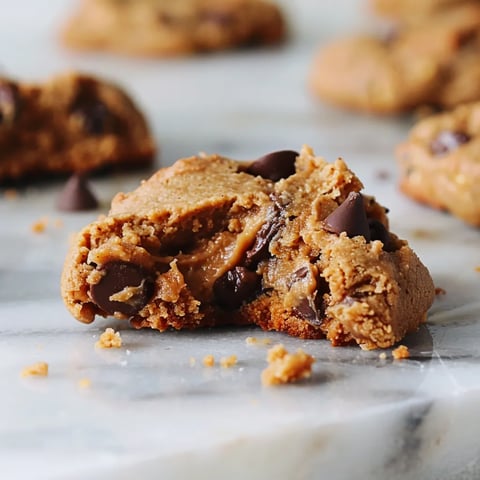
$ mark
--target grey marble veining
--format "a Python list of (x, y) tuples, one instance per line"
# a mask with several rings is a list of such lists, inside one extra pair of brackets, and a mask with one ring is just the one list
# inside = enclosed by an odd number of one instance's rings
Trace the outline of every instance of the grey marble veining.
[[(360, 3), (353, 0), (283, 2), (293, 22), (293, 41), (282, 49), (159, 61), (67, 53), (55, 43), (54, 30), (72, 2), (52, 0), (48, 9), (33, 0), (19, 0), (3, 10), (0, 34), (0, 60), (6, 72), (38, 80), (65, 68), (79, 68), (105, 75), (128, 87), (146, 111), (161, 148), (157, 167), (198, 151), (217, 152), (243, 160), (280, 148), (299, 149), (305, 142), (329, 160), (341, 155), (365, 183), (365, 190), (390, 208), (391, 229), (408, 240), (432, 272), (436, 284), (447, 292), (436, 299), (426, 325), (403, 341), (410, 349), (411, 359), (399, 362), (355, 347), (333, 348), (327, 341), (306, 341), (252, 328), (178, 332), (133, 331), (126, 324), (108, 318), (87, 326), (73, 321), (59, 299), (59, 278), (70, 235), (106, 209), (116, 191), (133, 189), (148, 171), (97, 178), (91, 183), (103, 203), (98, 211), (79, 214), (58, 213), (53, 206), (62, 184), (48, 183), (20, 191), (16, 200), (0, 199), (0, 478), (5, 479), (206, 479), (375, 479), (472, 480), (480, 478), (480, 337), (478, 288), (480, 276), (479, 232), (442, 213), (415, 204), (398, 193), (392, 147), (406, 136), (411, 120), (361, 116), (324, 106), (308, 97), (305, 78), (316, 45), (335, 33), (359, 23)], [(317, 357), (311, 381), (277, 388), (262, 388), (259, 375), (266, 365), (266, 346), (245, 344), (248, 336), (284, 343), (290, 349), (302, 348)], [(95, 340), (108, 325), (120, 330), (125, 344), (119, 351), (96, 351)], [(216, 359), (236, 353), (239, 361), (232, 369), (204, 368), (200, 359), (211, 353)], [(50, 363), (49, 377), (20, 379), (21, 368), (40, 360)], [(44, 234), (31, 233), (31, 225), (42, 216), (50, 219)], [(87, 377), (92, 385), (82, 389), (78, 383)]]

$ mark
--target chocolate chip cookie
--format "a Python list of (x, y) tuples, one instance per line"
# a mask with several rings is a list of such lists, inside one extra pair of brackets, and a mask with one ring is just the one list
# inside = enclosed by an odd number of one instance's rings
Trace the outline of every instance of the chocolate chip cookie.
[(186, 158), (158, 172), (132, 193), (116, 195), (109, 214), (84, 228), (77, 236), (66, 259), (61, 285), (64, 302), (75, 318), (86, 323), (92, 322), (96, 315), (129, 319), (133, 326), (163, 330), (234, 324), (256, 324), (266, 330), (275, 330), (305, 338), (328, 338), (335, 346), (355, 342), (365, 349), (391, 346), (423, 321), (434, 297), (434, 288), (429, 273), (406, 242), (389, 231), (386, 210), (371, 197), (360, 193), (363, 185), (340, 158), (332, 164), (315, 155), (309, 147), (304, 147), (299, 155), (296, 151), (275, 152), (252, 162), (239, 162), (215, 155)]
[(462, 5), (450, 11), (442, 11), (415, 25), (404, 25), (391, 35), (384, 38), (365, 35), (338, 40), (320, 50), (315, 60), (310, 76), (310, 86), (313, 93), (324, 100), (352, 109), (378, 113), (394, 113), (408, 111), (423, 105), (431, 105), (441, 108), (448, 108), (463, 102), (480, 99), (480, 69), (476, 60), (480, 54), (480, 3)]
[(396, 21), (403, 22), (417, 22), (426, 18), (433, 14), (446, 9), (453, 8), (466, 3), (478, 3), (477, 0), (370, 0), (371, 9), (377, 14)]
[(108, 166), (139, 166), (148, 164), (153, 159), (155, 148), (144, 117), (125, 92), (115, 85), (93, 77), (75, 73), (69, 73), (55, 77), (43, 84), (33, 84), (19, 83), (4, 77), (0, 79), (0, 182), (13, 181), (27, 177), (34, 178), (73, 172), (84, 172), (102, 169)]
[(243, 46), (275, 44), (283, 40), (286, 32), (284, 19), (279, 7), (267, 0), (82, 0), (78, 10), (70, 20), (63, 31), (63, 42), (71, 48), (89, 50), (105, 50), (124, 54), (144, 56), (168, 56), (220, 50)]
[(400, 187), (403, 192), (415, 199), (436, 208), (447, 210), (471, 225), (480, 226), (480, 151), (479, 147), (480, 129), (480, 102), (460, 106), (451, 112), (436, 115), (419, 122), (412, 130), (407, 141), (397, 147), (396, 154), (400, 171)]

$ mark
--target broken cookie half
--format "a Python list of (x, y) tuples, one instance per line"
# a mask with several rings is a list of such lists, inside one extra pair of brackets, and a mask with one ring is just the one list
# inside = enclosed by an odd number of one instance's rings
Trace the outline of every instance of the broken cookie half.
[(289, 151), (274, 152), (253, 162), (238, 162), (215, 155), (186, 158), (158, 172), (132, 193), (116, 195), (109, 214), (84, 228), (78, 235), (67, 257), (62, 278), (62, 293), (66, 306), (78, 320), (89, 324), (98, 315), (129, 319), (133, 326), (162, 330), (233, 324), (256, 324), (267, 330), (275, 330), (305, 338), (328, 338), (335, 346), (355, 342), (365, 349), (390, 347), (408, 332), (418, 328), (434, 298), (434, 286), (428, 271), (408, 245), (389, 231), (386, 210), (371, 197), (361, 194), (362, 184), (341, 159), (329, 163), (305, 146), (300, 153)]

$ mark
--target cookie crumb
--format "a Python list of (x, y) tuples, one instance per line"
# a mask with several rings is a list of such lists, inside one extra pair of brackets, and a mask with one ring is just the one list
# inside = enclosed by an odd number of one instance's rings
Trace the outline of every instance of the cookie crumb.
[(196, 359), (194, 357), (190, 357), (189, 360), (189, 365), (192, 367), (196, 365)]
[(412, 231), (412, 236), (419, 239), (431, 239), (435, 237), (435, 234), (432, 232), (427, 230), (421, 229), (416, 229)]
[(268, 338), (267, 338), (260, 340), (258, 338), (254, 337), (247, 337), (245, 341), (247, 345), (259, 345), (257, 344), (266, 345), (270, 345), (272, 342), (272, 340)]
[(480, 266), (476, 266), (475, 269), (476, 272), (480, 272)]
[(283, 384), (294, 382), (311, 376), (312, 364), (316, 361), (312, 356), (306, 353), (301, 349), (298, 349), (296, 353), (289, 353), (282, 344), (277, 344), (268, 350), (267, 360), (269, 364), (265, 370), (261, 373), (261, 379), (264, 386)]
[(215, 363), (215, 360), (213, 355), (209, 354), (210, 355), (206, 355), (203, 359), (203, 365), (206, 367), (213, 367)]
[(406, 359), (410, 357), (410, 353), (408, 347), (404, 345), (400, 345), (400, 346), (393, 350), (392, 353), (393, 357), (395, 360), (399, 360)]
[(26, 377), (35, 376), (44, 377), (48, 376), (49, 367), (47, 363), (45, 362), (38, 362), (30, 366), (24, 368), (21, 373), (21, 377)]
[(78, 381), (78, 387), (83, 389), (84, 388), (88, 388), (90, 387), (92, 382), (91, 381), (89, 378), (83, 378)]
[(122, 340), (119, 332), (115, 332), (113, 328), (107, 328), (100, 336), (99, 340), (95, 343), (95, 347), (98, 348), (108, 349), (109, 348), (120, 348), (122, 345)]
[(381, 352), (378, 357), (380, 358), (378, 359), (385, 360), (386, 360), (387, 356), (388, 355), (384, 352)]
[(237, 356), (235, 355), (231, 355), (227, 357), (222, 357), (220, 361), (220, 364), (222, 368), (229, 368), (237, 364)]
[(32, 232), (38, 234), (42, 233), (46, 230), (48, 222), (48, 218), (41, 218), (32, 224), (31, 227)]
[(435, 290), (435, 295), (437, 296), (441, 295), (445, 295), (446, 294), (446, 290), (442, 289), (444, 288), (436, 287)]

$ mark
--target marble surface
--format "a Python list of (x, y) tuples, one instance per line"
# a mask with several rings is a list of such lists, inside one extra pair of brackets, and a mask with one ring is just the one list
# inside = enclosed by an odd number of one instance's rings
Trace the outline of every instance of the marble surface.
[[(0, 21), (0, 61), (5, 72), (24, 78), (41, 79), (66, 68), (84, 69), (113, 79), (128, 88), (145, 110), (161, 149), (156, 166), (171, 164), (177, 158), (201, 151), (221, 153), (239, 159), (250, 159), (279, 148), (299, 149), (305, 142), (330, 160), (341, 155), (365, 183), (366, 190), (390, 208), (391, 229), (409, 240), (446, 294), (436, 298), (426, 325), (403, 342), (410, 347), (411, 359), (402, 361), (382, 360), (377, 352), (364, 352), (355, 347), (333, 348), (325, 341), (305, 341), (254, 329), (159, 333), (131, 330), (123, 323), (108, 318), (87, 326), (77, 323), (65, 310), (59, 296), (59, 277), (70, 234), (106, 210), (115, 192), (134, 188), (147, 171), (94, 179), (93, 187), (103, 203), (97, 212), (62, 214), (53, 207), (61, 182), (27, 187), (14, 199), (0, 198), (0, 475), (2, 479), (228, 479), (436, 479), (480, 479), (480, 400), (479, 321), (480, 233), (449, 216), (415, 204), (398, 193), (392, 147), (405, 137), (411, 118), (376, 118), (335, 110), (311, 100), (304, 83), (315, 47), (338, 32), (367, 21), (362, 5), (352, 0), (283, 2), (290, 17), (294, 34), (292, 42), (281, 49), (220, 54), (204, 57), (157, 61), (68, 53), (56, 44), (55, 31), (73, 2), (20, 0), (3, 7)], [(266, 365), (266, 346), (245, 344), (248, 336), (284, 343), (289, 349), (303, 348), (317, 358), (311, 381), (269, 389), (261, 386), (260, 373)], [(125, 347), (114, 351), (95, 350), (94, 342), (108, 325), (121, 330)], [(231, 369), (204, 368), (200, 361), (206, 353), (218, 358), (236, 353), (239, 363)], [(19, 378), (22, 367), (38, 361), (50, 363), (48, 378)], [(41, 217), (48, 220), (45, 233), (33, 234), (30, 226)], [(86, 389), (78, 383), (87, 377), (92, 384)], [(198, 359), (195, 366), (189, 365), (190, 356)]]

